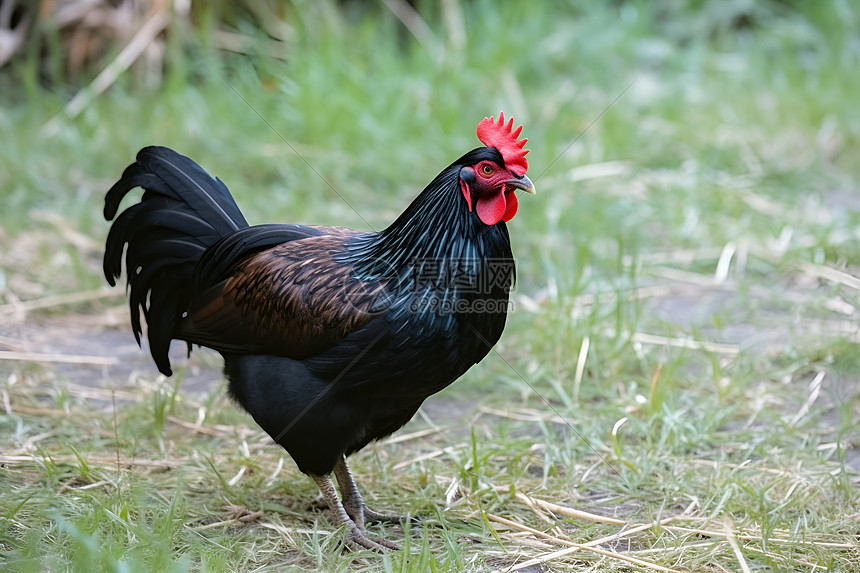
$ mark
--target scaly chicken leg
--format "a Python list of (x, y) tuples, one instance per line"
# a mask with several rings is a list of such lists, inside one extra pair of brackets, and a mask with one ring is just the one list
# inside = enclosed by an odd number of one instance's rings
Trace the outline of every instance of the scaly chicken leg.
[(340, 488), (343, 506), (347, 513), (360, 529), (364, 528), (364, 523), (402, 523), (409, 518), (394, 514), (384, 514), (371, 509), (365, 504), (356, 484), (346, 463), (345, 458), (341, 458), (334, 467), (334, 474)]
[(321, 476), (317, 475), (311, 475), (312, 479), (315, 481), (327, 502), (332, 512), (337, 525), (347, 525), (350, 532), (350, 539), (362, 547), (383, 553), (385, 549), (400, 550), (400, 546), (385, 539), (373, 540), (364, 533), (364, 523), (360, 521), (354, 521), (347, 512), (343, 504), (338, 497), (333, 481), (330, 475)]

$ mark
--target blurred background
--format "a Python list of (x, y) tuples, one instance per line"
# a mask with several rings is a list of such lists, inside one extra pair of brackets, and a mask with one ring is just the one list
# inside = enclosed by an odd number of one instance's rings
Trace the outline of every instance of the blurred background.
[[(677, 0), (589, 2), (383, 1), (1, 0), (0, 5), (0, 382), (0, 564), (18, 570), (85, 568), (124, 570), (248, 569), (569, 571), (574, 570), (859, 570), (860, 374), (857, 297), (860, 256), (860, 7), (847, 0)], [(375, 507), (396, 503), (426, 517), (414, 554), (344, 556), (325, 514), (308, 514), (302, 504), (316, 495), (284, 454), (271, 449), (259, 429), (224, 398), (218, 356), (196, 351), (172, 380), (161, 377), (131, 337), (122, 289), (106, 289), (101, 271), (104, 194), (143, 145), (167, 145), (194, 159), (227, 184), (251, 223), (294, 222), (378, 229), (388, 224), (441, 169), (478, 143), (473, 130), (480, 119), (503, 110), (523, 124), (537, 196), (524, 198), (510, 228), (520, 276), (507, 330), (494, 355), (428, 403), (401, 435), (356, 456), (358, 478), (376, 493)], [(533, 498), (622, 520), (584, 520), (535, 502)], [(552, 553), (575, 542), (613, 553)]]

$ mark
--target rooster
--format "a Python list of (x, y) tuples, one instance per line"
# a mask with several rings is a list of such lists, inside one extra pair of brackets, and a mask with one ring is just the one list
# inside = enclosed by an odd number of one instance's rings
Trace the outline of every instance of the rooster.
[[(316, 482), (338, 525), (346, 526), (352, 541), (368, 549), (398, 548), (393, 542), (368, 537), (364, 525), (369, 522), (400, 520), (399, 516), (377, 513), (366, 506), (347, 465), (346, 457), (407, 424), (426, 398), (446, 387), (486, 356), (503, 332), (515, 270), (506, 222), (517, 213), (517, 190), (533, 193), (521, 131), (500, 112), (499, 119), (485, 118), (476, 129), (483, 146), (466, 153), (436, 176), (393, 223), (380, 232), (361, 232), (339, 227), (280, 224), (249, 226), (223, 181), (209, 175), (192, 160), (166, 147), (144, 147), (105, 197), (104, 216), (112, 224), (106, 242), (104, 273), (112, 287), (121, 275), (124, 254), (133, 333), (140, 345), (144, 316), (151, 355), (160, 372), (170, 377), (169, 344), (175, 339), (215, 349), (222, 354), (229, 395), (293, 458), (300, 470)], [(145, 189), (141, 200), (116, 216), (120, 202), (135, 186)], [(339, 500), (331, 474), (341, 490)]]

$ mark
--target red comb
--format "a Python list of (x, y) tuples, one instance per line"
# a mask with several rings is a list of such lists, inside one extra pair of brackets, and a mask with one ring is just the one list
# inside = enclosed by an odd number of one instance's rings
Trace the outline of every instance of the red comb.
[(530, 151), (523, 148), (528, 139), (517, 139), (522, 130), (522, 125), (513, 131), (513, 121), (510, 117), (506, 125), (504, 113), (500, 111), (498, 123), (494, 121), (493, 117), (486, 118), (477, 125), (477, 135), (480, 141), (488, 147), (494, 147), (502, 154), (506, 167), (515, 174), (521, 177), (527, 172), (528, 164), (525, 155)]

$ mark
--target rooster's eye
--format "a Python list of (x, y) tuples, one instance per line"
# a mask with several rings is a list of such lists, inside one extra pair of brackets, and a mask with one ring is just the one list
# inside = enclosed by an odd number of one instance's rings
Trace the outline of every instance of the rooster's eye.
[(491, 166), (487, 165), (484, 165), (482, 169), (482, 173), (485, 175), (489, 175), (492, 174), (493, 170)]

